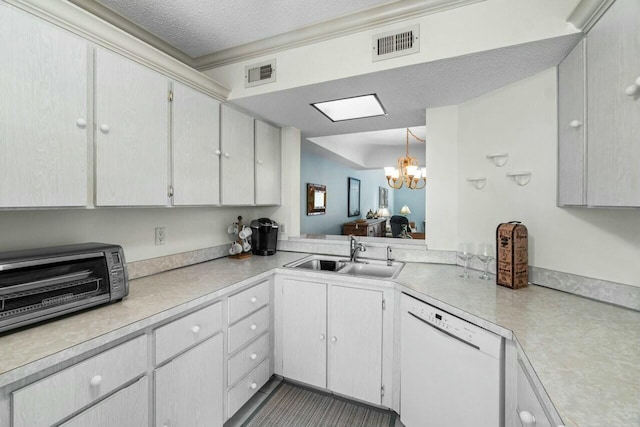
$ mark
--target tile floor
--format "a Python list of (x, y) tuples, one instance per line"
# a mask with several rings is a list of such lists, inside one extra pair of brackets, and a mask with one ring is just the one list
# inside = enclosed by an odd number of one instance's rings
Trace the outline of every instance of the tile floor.
[[(272, 377), (270, 381), (257, 392), (235, 415), (224, 424), (224, 427), (240, 427), (260, 404), (266, 399), (281, 381), (278, 377)], [(397, 416), (395, 427), (404, 427)]]

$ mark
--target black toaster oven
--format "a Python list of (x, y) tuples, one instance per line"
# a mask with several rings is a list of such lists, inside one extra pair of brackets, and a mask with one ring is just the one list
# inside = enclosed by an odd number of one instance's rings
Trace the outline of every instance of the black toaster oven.
[(100, 243), (79, 244), (20, 251), (0, 252), (0, 332), (1, 332), (94, 306), (120, 300), (127, 295), (129, 290), (126, 264), (123, 250), (120, 246)]

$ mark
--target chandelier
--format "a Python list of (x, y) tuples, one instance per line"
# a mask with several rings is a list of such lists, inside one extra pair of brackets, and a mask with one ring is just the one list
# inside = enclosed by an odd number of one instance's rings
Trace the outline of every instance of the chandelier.
[(407, 127), (406, 132), (406, 156), (398, 158), (397, 167), (384, 167), (387, 180), (389, 186), (395, 189), (399, 189), (405, 186), (409, 189), (421, 189), (425, 187), (426, 183), (426, 168), (419, 168), (418, 159), (409, 155), (409, 135), (421, 142), (426, 141), (414, 135)]

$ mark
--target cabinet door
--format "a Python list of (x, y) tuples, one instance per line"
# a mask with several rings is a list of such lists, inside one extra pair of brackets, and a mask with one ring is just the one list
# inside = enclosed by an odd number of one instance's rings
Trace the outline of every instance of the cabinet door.
[(534, 425), (537, 427), (551, 427), (552, 425), (543, 408), (523, 367), (518, 362), (517, 379), (517, 395), (516, 418), (519, 426), (526, 427)]
[(587, 56), (588, 154), (587, 201), (590, 206), (640, 206), (640, 93), (630, 96), (624, 93), (640, 76), (640, 2), (636, 0), (617, 0), (607, 11), (587, 35)]
[(161, 75), (121, 56), (100, 48), (97, 52), (96, 63), (96, 101), (96, 204), (100, 206), (127, 206), (166, 205), (168, 201), (169, 169), (169, 147), (168, 143), (169, 123), (168, 80)]
[(0, 62), (0, 194), (0, 207), (82, 206), (87, 204), (87, 121), (87, 42), (1, 2), (0, 7), (0, 51), (2, 55)]
[(559, 130), (558, 139), (558, 205), (585, 205), (584, 178), (585, 154), (585, 87), (584, 40), (582, 40), (564, 60), (559, 64), (558, 75), (559, 98), (558, 103), (558, 126)]
[(111, 427), (115, 426), (122, 427), (139, 427), (148, 425), (149, 406), (148, 405), (148, 381), (146, 376), (133, 384), (118, 392), (101, 402), (83, 412), (60, 426), (63, 427)]
[(281, 133), (279, 128), (272, 126), (257, 120), (255, 122), (255, 154), (256, 158), (255, 171), (255, 203), (259, 205), (276, 205), (280, 204), (281, 189)]
[(212, 98), (195, 90), (178, 83), (173, 83), (172, 120), (172, 144), (174, 205), (214, 205), (219, 204), (219, 146), (219, 102)]
[(205, 427), (223, 426), (223, 342), (222, 334), (218, 334), (168, 363), (155, 371), (156, 387), (155, 393), (156, 403), (156, 426), (176, 426)]
[(381, 404), (382, 364), (382, 336), (383, 320), (382, 309), (383, 293), (380, 291), (350, 288), (339, 286), (332, 286), (330, 291), (329, 316), (330, 331), (329, 338), (328, 388), (335, 392), (376, 404)]
[(221, 149), (222, 153), (221, 166), (221, 191), (222, 205), (254, 205), (254, 129), (253, 118), (230, 108), (222, 104), (221, 111)]
[(282, 310), (280, 314), (282, 318), (282, 376), (321, 388), (326, 388), (326, 371), (327, 291), (327, 284), (285, 279), (283, 281)]

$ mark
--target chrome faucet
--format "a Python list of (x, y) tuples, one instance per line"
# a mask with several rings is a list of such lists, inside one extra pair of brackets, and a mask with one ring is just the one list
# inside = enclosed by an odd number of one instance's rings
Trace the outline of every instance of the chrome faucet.
[(392, 261), (394, 260), (391, 256), (392, 251), (391, 246), (387, 246), (386, 250), (387, 260), (387, 266), (391, 266), (392, 265)]
[(357, 242), (353, 235), (350, 235), (350, 261), (353, 262), (360, 262), (357, 260), (358, 256), (358, 252), (365, 252), (366, 250), (366, 246), (361, 242)]

